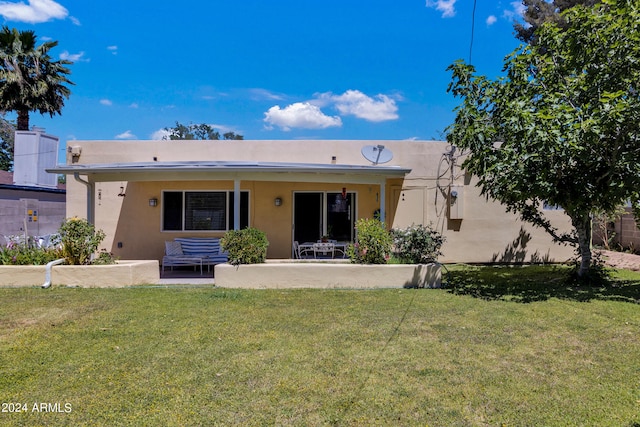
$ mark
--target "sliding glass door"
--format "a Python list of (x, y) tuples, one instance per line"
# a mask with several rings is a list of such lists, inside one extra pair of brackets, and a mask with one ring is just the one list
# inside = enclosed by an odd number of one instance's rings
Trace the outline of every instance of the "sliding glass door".
[(306, 242), (315, 242), (325, 236), (341, 242), (349, 242), (353, 240), (354, 234), (354, 226), (356, 211), (356, 193), (324, 192), (295, 192), (294, 197), (294, 214), (293, 235), (295, 240), (301, 243)]

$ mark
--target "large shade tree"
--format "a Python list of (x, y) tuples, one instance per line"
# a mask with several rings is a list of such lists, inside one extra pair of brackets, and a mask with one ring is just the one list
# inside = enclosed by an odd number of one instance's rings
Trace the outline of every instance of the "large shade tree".
[(533, 44), (537, 43), (536, 31), (543, 23), (550, 22), (555, 24), (565, 29), (567, 25), (567, 21), (563, 18), (562, 13), (575, 5), (593, 6), (601, 1), (599, 0), (523, 0), (524, 11), (523, 16), (524, 23), (515, 22), (514, 27), (517, 38), (525, 42)]
[(49, 54), (50, 50), (58, 45), (58, 41), (49, 41), (37, 46), (37, 37), (33, 31), (20, 31), (3, 26), (0, 32), (0, 110), (8, 112), (12, 111), (17, 113), (17, 130), (29, 130), (29, 112), (37, 112), (51, 115), (60, 114), (66, 100), (71, 93), (67, 85), (74, 85), (67, 77), (71, 70), (66, 66), (73, 63), (67, 60), (53, 61)]
[[(476, 74), (473, 66), (458, 61), (449, 67), (453, 75), (449, 90), (463, 100), (456, 110), (455, 122), (449, 128), (448, 141), (469, 152), (463, 167), (477, 177), (483, 194), (504, 204), (508, 211), (519, 213), (522, 218), (544, 228), (558, 241), (576, 245), (580, 256), (579, 276), (587, 276), (591, 265), (591, 215), (598, 212), (611, 212), (627, 201), (632, 202), (637, 215), (640, 211), (640, 0), (603, 0), (601, 4), (591, 7), (575, 6), (562, 16), (570, 25), (563, 28), (548, 22), (537, 30), (540, 45), (524, 45), (505, 58), (505, 76), (494, 80)], [(573, 224), (573, 233), (561, 234), (544, 215), (543, 203), (562, 206)]]

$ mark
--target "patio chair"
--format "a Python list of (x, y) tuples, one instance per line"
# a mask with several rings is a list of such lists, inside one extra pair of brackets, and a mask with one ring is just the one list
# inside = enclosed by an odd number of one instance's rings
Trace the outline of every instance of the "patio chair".
[(293, 247), (294, 257), (297, 259), (303, 259), (313, 254), (313, 249), (307, 245), (300, 245), (299, 241), (294, 241), (293, 243)]
[(292, 248), (293, 258), (296, 259), (300, 259), (300, 254), (299, 252), (300, 250), (298, 241), (293, 241)]
[(328, 257), (333, 258), (335, 250), (335, 244), (326, 242), (327, 243), (317, 243), (313, 244), (314, 258), (318, 258), (319, 253), (324, 257)]
[(346, 254), (347, 244), (345, 243), (336, 243), (335, 246), (334, 251), (334, 255), (336, 256), (340, 256), (341, 258), (345, 258), (347, 253)]

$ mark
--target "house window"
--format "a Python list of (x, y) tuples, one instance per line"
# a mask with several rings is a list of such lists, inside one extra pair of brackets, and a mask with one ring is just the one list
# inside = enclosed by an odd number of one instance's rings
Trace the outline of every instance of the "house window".
[[(164, 191), (162, 204), (163, 208), (163, 231), (226, 231), (233, 228), (234, 206), (234, 193), (230, 191)], [(249, 222), (248, 217), (248, 192), (243, 190), (240, 194), (240, 228), (246, 228)]]

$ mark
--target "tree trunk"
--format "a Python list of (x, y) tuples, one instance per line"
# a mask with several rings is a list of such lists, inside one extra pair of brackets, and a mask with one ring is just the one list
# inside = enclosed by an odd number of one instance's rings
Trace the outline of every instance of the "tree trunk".
[(15, 130), (19, 130), (24, 131), (29, 130), (29, 110), (25, 109), (26, 110), (19, 110), (17, 113), (17, 129)]
[(592, 256), (591, 247), (592, 249), (592, 220), (589, 214), (587, 213), (572, 218), (572, 223), (577, 233), (579, 253), (581, 258), (580, 265), (578, 271), (578, 277), (585, 277), (588, 275), (591, 264)]

